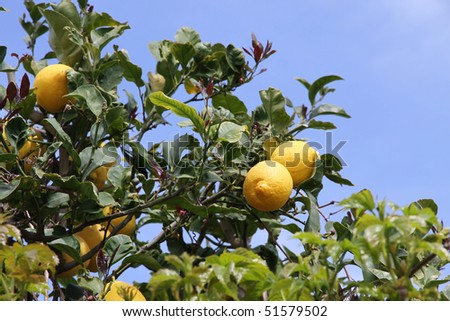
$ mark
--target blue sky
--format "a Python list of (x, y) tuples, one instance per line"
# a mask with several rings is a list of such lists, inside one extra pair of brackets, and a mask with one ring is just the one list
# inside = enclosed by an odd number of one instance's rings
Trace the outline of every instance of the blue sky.
[[(155, 62), (147, 47), (149, 42), (173, 38), (177, 28), (191, 26), (200, 33), (203, 41), (232, 43), (239, 47), (249, 47), (253, 31), (263, 43), (269, 39), (277, 51), (264, 65), (268, 71), (235, 93), (252, 109), (260, 103), (258, 91), (272, 86), (278, 88), (297, 105), (307, 102), (306, 90), (293, 78), (301, 77), (311, 81), (323, 75), (338, 74), (346, 80), (335, 83), (336, 92), (330, 95), (326, 101), (344, 107), (352, 119), (332, 119), (339, 128), (333, 132), (333, 142), (347, 141), (339, 153), (348, 165), (341, 174), (354, 182), (355, 187), (343, 187), (327, 182), (320, 198), (321, 203), (341, 199), (363, 188), (369, 188), (378, 199), (388, 199), (401, 205), (405, 205), (420, 198), (432, 198), (438, 203), (440, 217), (450, 226), (450, 182), (449, 165), (450, 109), (447, 105), (450, 81), (450, 3), (445, 0), (352, 0), (246, 1), (238, 0), (222, 1), (99, 1), (91, 0), (97, 11), (106, 11), (119, 21), (128, 21), (132, 29), (113, 42), (128, 51), (132, 60), (146, 71), (154, 71)], [(18, 18), (23, 12), (21, 1), (0, 1), (10, 12), (0, 14), (0, 44), (7, 45), (10, 52), (27, 53), (26, 47), (21, 39), (25, 35), (18, 22)], [(302, 137), (325, 144), (325, 131), (306, 131)], [(179, 129), (174, 125), (161, 134), (170, 136)], [(5, 86), (6, 76), (0, 74), (0, 83)], [(42, 48), (47, 39), (40, 38)]]

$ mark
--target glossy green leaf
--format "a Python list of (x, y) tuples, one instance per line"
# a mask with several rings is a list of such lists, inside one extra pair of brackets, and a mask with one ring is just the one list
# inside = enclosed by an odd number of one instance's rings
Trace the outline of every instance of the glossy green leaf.
[(44, 123), (48, 123), (55, 131), (56, 136), (60, 140), (75, 164), (75, 166), (79, 167), (81, 163), (80, 157), (74, 148), (71, 140), (70, 136), (65, 133), (61, 126), (55, 118), (47, 118), (43, 120)]
[(302, 84), (309, 92), (311, 85), (309, 82), (302, 78), (296, 77), (295, 80), (296, 80)]
[(247, 127), (238, 125), (235, 123), (227, 121), (224, 122), (223, 122), (219, 125), (218, 134), (218, 139), (221, 140), (232, 143), (239, 142), (237, 141), (241, 140), (242, 136), (246, 129), (246, 128)]
[(205, 123), (203, 119), (199, 115), (196, 110), (196, 109), (177, 100), (171, 98), (167, 96), (161, 92), (155, 92), (150, 95), (151, 102), (157, 105), (169, 109), (173, 112), (178, 116), (191, 120), (194, 125), (195, 129), (201, 134), (203, 134), (205, 129)]
[(193, 29), (189, 27), (184, 27), (178, 30), (177, 31), (175, 37), (175, 41), (179, 43), (190, 43), (194, 45), (200, 42), (200, 35)]
[(226, 60), (231, 69), (236, 72), (241, 72), (245, 64), (246, 63), (244, 54), (242, 50), (232, 45), (228, 45), (226, 49)]
[(350, 117), (343, 108), (334, 105), (328, 104), (323, 104), (311, 110), (310, 118), (312, 118), (316, 117), (320, 115), (334, 115), (343, 117), (347, 118), (351, 118)]
[(309, 214), (305, 225), (304, 231), (307, 232), (314, 232), (316, 233), (320, 231), (320, 221), (319, 210), (316, 199), (310, 192), (306, 192), (308, 197), (301, 197), (297, 199), (302, 202), (305, 206), (305, 207)]
[(111, 260), (108, 264), (113, 264), (119, 261), (125, 257), (135, 252), (135, 248), (132, 241), (130, 237), (126, 235), (121, 234), (117, 235), (111, 237), (107, 240), (103, 249), (105, 253)]
[(99, 117), (102, 113), (104, 107), (106, 107), (106, 101), (101, 94), (101, 93), (95, 86), (90, 84), (86, 84), (79, 87), (68, 95), (70, 97), (74, 97), (83, 100), (86, 104), (89, 109), (95, 116)]
[(60, 238), (59, 238), (52, 241), (48, 243), (48, 245), (60, 251), (65, 253), (74, 259), (76, 262), (81, 263), (80, 250), (80, 245), (77, 239), (73, 236), (68, 236)]
[(262, 101), (263, 105), (264, 114), (270, 124), (278, 131), (287, 130), (292, 121), (291, 117), (287, 113), (285, 109), (285, 99), (282, 94), (280, 90), (271, 87), (267, 90), (260, 91), (260, 97)]
[(173, 43), (171, 49), (171, 51), (176, 59), (180, 62), (183, 67), (184, 69), (194, 56), (195, 55), (195, 51), (194, 46), (190, 43)]
[(69, 19), (78, 29), (81, 28), (81, 20), (80, 16), (76, 7), (71, 1), (72, 0), (62, 0), (55, 8), (55, 10)]
[[(331, 76), (325, 76), (320, 78), (315, 81), (310, 85), (309, 90), (308, 96), (311, 104), (313, 106), (315, 106), (316, 102), (316, 97), (320, 90), (321, 90), (328, 84), (334, 81), (341, 80), (343, 79), (339, 76), (333, 75), (329, 75)], [(297, 80), (301, 82), (306, 88), (308, 83), (303, 80), (299, 80), (302, 78), (297, 78)]]
[(312, 120), (308, 122), (308, 128), (324, 130), (329, 130), (336, 129), (336, 126), (331, 122), (326, 122), (318, 121), (314, 119), (312, 119)]
[(348, 208), (354, 208), (360, 210), (360, 212), (366, 211), (372, 211), (375, 207), (375, 202), (371, 192), (366, 189), (364, 189), (360, 191), (360, 192), (352, 194), (350, 197), (345, 199), (340, 202), (340, 205), (345, 207)]
[(144, 81), (142, 79), (142, 69), (138, 66), (132, 63), (126, 53), (122, 50), (118, 50), (118, 46), (114, 46), (115, 54), (118, 58), (121, 66), (123, 70), (123, 75), (125, 78), (127, 80), (134, 83), (139, 87), (141, 87), (145, 85)]
[(71, 30), (77, 30), (77, 28), (69, 18), (58, 12), (53, 10), (43, 10), (42, 13), (45, 17), (50, 28), (49, 43), (50, 46), (55, 53), (60, 62), (67, 65), (72, 66), (82, 57), (83, 52), (79, 45), (71, 41)]
[(247, 109), (245, 105), (238, 97), (231, 94), (218, 94), (220, 95), (215, 95), (212, 99), (212, 103), (214, 107), (219, 108), (217, 107), (222, 107), (228, 110), (235, 115), (240, 114), (245, 114), (247, 113)]

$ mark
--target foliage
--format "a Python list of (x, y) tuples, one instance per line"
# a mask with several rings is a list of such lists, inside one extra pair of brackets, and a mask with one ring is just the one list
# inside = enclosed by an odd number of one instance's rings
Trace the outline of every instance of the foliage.
[[(437, 217), (437, 207), (432, 200), (420, 200), (404, 208), (375, 201), (369, 191), (364, 190), (340, 202), (342, 220), (332, 222), (317, 201), (325, 182), (324, 178), (341, 185), (353, 185), (340, 174), (343, 166), (337, 155), (323, 154), (313, 177), (296, 188), (287, 204), (279, 210), (264, 213), (249, 206), (242, 194), (242, 185), (249, 168), (266, 158), (264, 142), (272, 138), (278, 143), (302, 139), (306, 129), (331, 130), (336, 128), (329, 116), (350, 117), (344, 109), (325, 101), (334, 90), (329, 84), (343, 79), (335, 75), (324, 76), (312, 82), (295, 78), (307, 92), (308, 103), (295, 105), (278, 89), (271, 87), (259, 92), (261, 105), (250, 108), (236, 94), (236, 89), (248, 83), (265, 71), (260, 65), (276, 52), (269, 41), (264, 45), (252, 34), (251, 47), (242, 49), (230, 44), (204, 42), (195, 30), (185, 27), (178, 30), (174, 39), (151, 42), (148, 47), (156, 62), (155, 70), (144, 77), (143, 69), (131, 61), (126, 51), (111, 43), (131, 27), (116, 20), (107, 13), (99, 13), (84, 0), (62, 0), (59, 4), (24, 1), (26, 13), (20, 21), (31, 53), (11, 56), (18, 61), (13, 66), (6, 63), (7, 47), (0, 46), (0, 70), (12, 77), (25, 70), (20, 82), (11, 81), (0, 87), (1, 129), (0, 204), (4, 213), (0, 220), (0, 297), (7, 300), (36, 299), (39, 294), (58, 300), (98, 299), (105, 285), (128, 269), (142, 266), (153, 273), (148, 283), (140, 284), (140, 290), (150, 300), (399, 300), (410, 299), (433, 300), (450, 299), (449, 277), (441, 277), (439, 270), (449, 263), (448, 231)], [(29, 79), (45, 66), (57, 62), (72, 66), (74, 71), (68, 73), (70, 101), (63, 112), (52, 115), (39, 107)], [(116, 218), (123, 219), (101, 243), (80, 258), (78, 241), (72, 236), (87, 226), (101, 224), (107, 229)], [(33, 130), (42, 134), (45, 152), (36, 159), (29, 174), (17, 154)], [(82, 268), (74, 278), (61, 278), (59, 274), (92, 257), (97, 257), (98, 274)], [(180, 133), (168, 141), (154, 141), (172, 116), (177, 116)], [(292, 234), (304, 251), (298, 254), (277, 240), (282, 230)], [(148, 241), (141, 241), (139, 231), (147, 225), (163, 227)], [(42, 58), (35, 57), (35, 49), (44, 35), (48, 36), (49, 52)], [(137, 215), (139, 228), (130, 236), (117, 233)], [(107, 170), (106, 181), (99, 185), (90, 175), (102, 166)], [(251, 240), (262, 230), (268, 235), (266, 243), (252, 247)], [(68, 254), (75, 261), (59, 263), (55, 254)], [(119, 96), (119, 85), (127, 88), (124, 98)], [(115, 209), (112, 215), (104, 215), (104, 207)]]

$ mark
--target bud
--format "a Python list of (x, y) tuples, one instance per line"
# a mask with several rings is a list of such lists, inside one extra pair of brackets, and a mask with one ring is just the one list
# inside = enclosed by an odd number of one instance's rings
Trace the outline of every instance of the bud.
[(151, 89), (152, 92), (163, 91), (165, 86), (166, 81), (164, 77), (160, 74), (156, 73), (157, 74), (152, 74), (150, 71), (148, 74), (148, 77)]

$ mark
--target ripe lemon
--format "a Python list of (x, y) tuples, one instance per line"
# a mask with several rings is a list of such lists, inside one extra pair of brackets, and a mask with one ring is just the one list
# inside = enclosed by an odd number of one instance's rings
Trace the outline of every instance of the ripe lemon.
[(262, 211), (272, 211), (281, 208), (288, 200), (292, 191), (293, 185), (291, 176), (288, 170), (282, 165), (274, 161), (267, 160), (258, 163), (249, 170), (244, 181), (243, 188), (243, 193), (248, 203), (255, 208)]
[(40, 144), (39, 141), (43, 141), (43, 137), (39, 132), (35, 131), (35, 134), (29, 136), (26, 142), (20, 149), (18, 152), (18, 157), (24, 161), (24, 170), (26, 174), (31, 174), (31, 169), (34, 165), (36, 163), (36, 159), (44, 154), (46, 150), (46, 144)]
[(105, 185), (107, 179), (107, 175), (109, 168), (110, 167), (104, 166), (100, 166), (94, 170), (90, 173), (89, 178), (99, 190), (103, 189)]
[[(82, 256), (86, 254), (90, 251), (90, 248), (87, 242), (81, 237), (77, 235), (73, 236), (78, 240), (80, 247), (80, 256)], [(70, 269), (59, 274), (59, 276), (68, 277), (72, 277), (77, 274), (77, 273), (82, 267), (81, 265), (78, 265)], [(68, 263), (74, 261), (74, 259), (66, 253), (62, 253), (63, 259), (63, 261)], [(90, 261), (91, 260), (87, 260), (83, 262), (83, 267), (86, 267), (89, 265)]]
[(74, 70), (69, 66), (62, 64), (54, 64), (46, 67), (39, 71), (35, 78), (34, 85), (36, 96), (38, 106), (39, 105), (48, 112), (53, 113), (58, 113), (63, 111), (69, 100), (63, 96), (68, 94), (67, 70)]
[[(84, 239), (88, 245), (91, 250), (100, 244), (103, 240), (109, 236), (109, 232), (103, 226), (99, 224), (95, 224), (86, 227), (78, 233), (74, 234)], [(87, 267), (90, 271), (94, 272), (98, 272), (97, 261), (97, 253), (90, 260), (89, 264)]]
[(273, 152), (270, 158), (275, 161), (285, 166), (292, 176), (293, 185), (296, 186), (302, 183), (313, 176), (314, 176), (316, 169), (316, 163), (319, 157), (319, 155), (316, 150), (312, 148), (309, 144), (303, 141), (288, 141), (278, 146)]
[(106, 294), (102, 298), (106, 301), (146, 301), (145, 297), (139, 290), (139, 289), (134, 286), (122, 281), (115, 281), (108, 283), (105, 287)]
[[(129, 236), (135, 231), (136, 227), (136, 218), (134, 215), (129, 222), (121, 229), (116, 233), (119, 234), (124, 234)], [(108, 228), (109, 232), (113, 232), (112, 231), (115, 227), (119, 225), (125, 220), (127, 216), (123, 216), (111, 220)], [(103, 213), (106, 217), (107, 216), (114, 214), (114, 211), (112, 207), (108, 206), (103, 208)]]
[[(31, 168), (35, 165), (36, 159), (44, 154), (46, 150), (46, 144), (41, 144), (38, 142), (43, 142), (43, 137), (38, 131), (34, 130), (34, 133), (27, 138), (27, 140), (17, 153), (19, 158), (24, 161), (24, 170), (26, 174), (31, 174)], [(3, 136), (7, 144), (11, 149), (11, 146), (8, 141), (5, 132), (3, 132)]]

